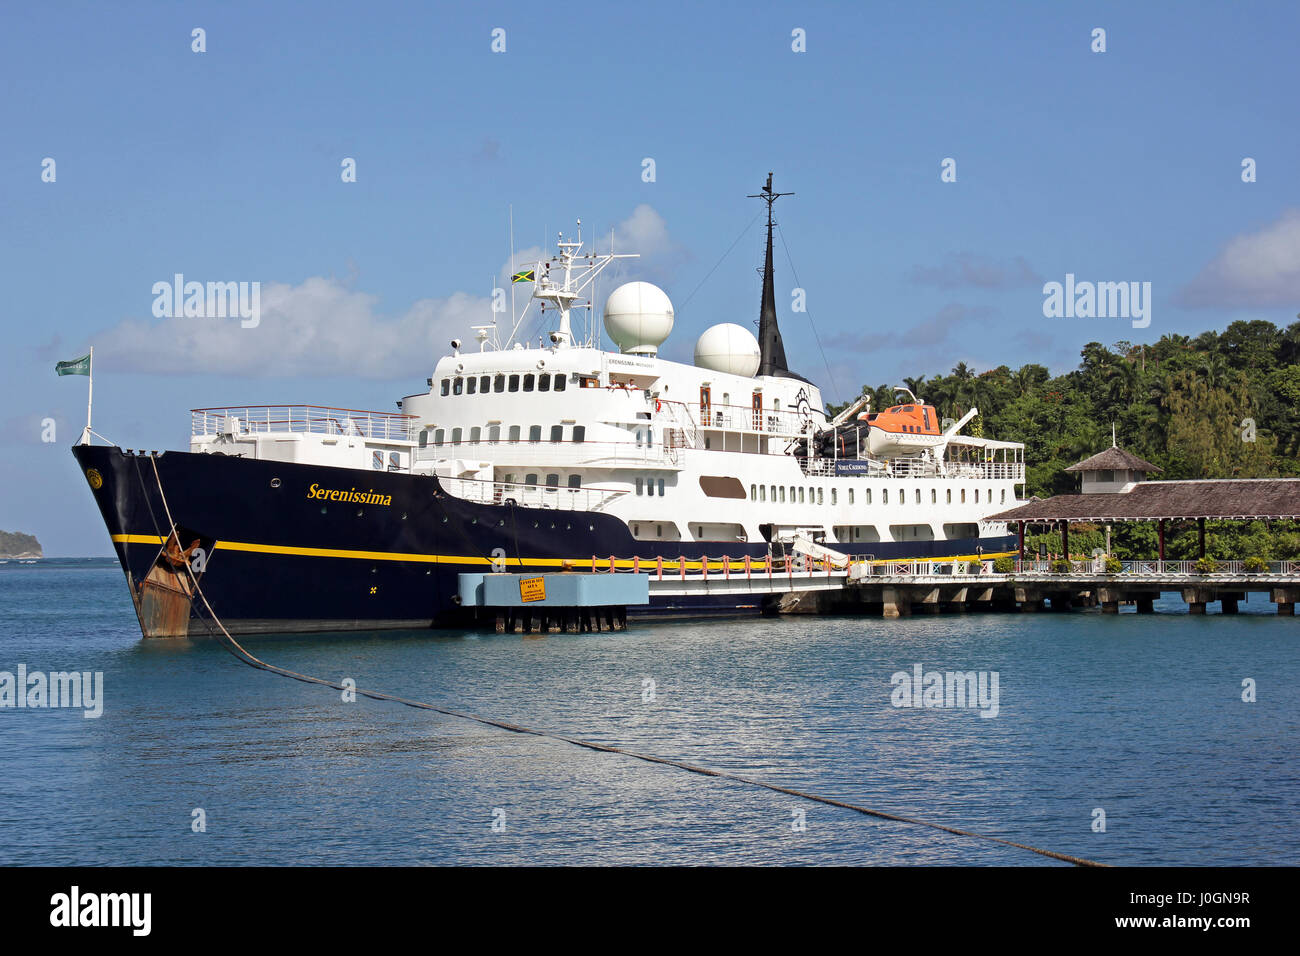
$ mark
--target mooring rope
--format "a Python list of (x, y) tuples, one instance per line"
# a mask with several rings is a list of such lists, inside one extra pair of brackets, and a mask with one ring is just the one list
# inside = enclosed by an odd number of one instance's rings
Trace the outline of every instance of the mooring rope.
[[(395, 703), (468, 721), (514, 733), (555, 740), (593, 751), (619, 755), (649, 763), (676, 768), (691, 773), (764, 789), (796, 798), (852, 811), (869, 817), (922, 827), (946, 833), (1028, 851), (1049, 858), (1084, 867), (1104, 867), (1108, 864), (917, 818), (876, 810), (852, 803), (674, 759), (643, 753), (550, 731), (529, 727), (381, 692), (346, 686), (341, 683), (293, 671), (264, 661), (251, 654), (230, 634), (213, 610), (187, 559), (184, 564), (195, 591), (224, 639), (223, 645), (235, 657), (251, 667), (303, 682), (355, 693), (370, 699)], [(162, 484), (155, 457), (150, 455), (159, 493), (172, 534), (177, 532)], [(209, 633), (215, 635), (210, 625), (200, 616)]]

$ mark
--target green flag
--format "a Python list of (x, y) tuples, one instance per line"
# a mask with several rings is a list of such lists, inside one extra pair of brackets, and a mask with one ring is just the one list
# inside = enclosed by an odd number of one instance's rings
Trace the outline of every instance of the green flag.
[(512, 275), (511, 280), (512, 284), (520, 282), (535, 282), (535, 274), (533, 270), (518, 272)]
[(56, 374), (60, 376), (67, 375), (83, 375), (88, 376), (90, 373), (90, 354), (75, 360), (58, 362), (56, 365)]

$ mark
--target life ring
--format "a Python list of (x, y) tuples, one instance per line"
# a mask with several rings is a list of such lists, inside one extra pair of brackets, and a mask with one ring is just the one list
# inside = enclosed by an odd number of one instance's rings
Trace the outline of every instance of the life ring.
[(662, 404), (660, 400), (656, 399), (655, 404), (655, 412), (657, 413), (661, 412)]

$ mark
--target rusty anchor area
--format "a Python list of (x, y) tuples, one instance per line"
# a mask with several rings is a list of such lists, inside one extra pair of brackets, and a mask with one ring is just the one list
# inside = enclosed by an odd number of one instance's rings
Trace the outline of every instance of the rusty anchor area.
[[(194, 596), (194, 579), (191, 575), (191, 561), (197, 553), (204, 553), (199, 537), (195, 536), (187, 548), (181, 546), (178, 532), (174, 529), (163, 546), (145, 578), (137, 582), (132, 581), (131, 594), (143, 635), (148, 638), (171, 638), (188, 636)], [(195, 569), (196, 575), (201, 575), (201, 570)]]

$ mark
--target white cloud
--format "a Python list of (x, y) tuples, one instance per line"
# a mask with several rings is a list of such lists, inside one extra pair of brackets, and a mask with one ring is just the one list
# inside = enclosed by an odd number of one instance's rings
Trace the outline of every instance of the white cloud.
[[(205, 373), (274, 378), (342, 376), (387, 379), (426, 376), (435, 361), (447, 352), (452, 337), (472, 344), (471, 326), (491, 322), (491, 298), (462, 292), (417, 301), (398, 316), (384, 316), (377, 311), (378, 296), (354, 290), (349, 282), (315, 276), (297, 285), (262, 282), (260, 323), (245, 329), (238, 318), (128, 319), (92, 338), (101, 367), (160, 374)], [(615, 228), (615, 251), (641, 251), (646, 258), (632, 261), (666, 269), (681, 253), (656, 210), (643, 204)], [(531, 268), (543, 251), (532, 247), (516, 254), (517, 269)], [(499, 272), (502, 288), (509, 289), (509, 262)], [(532, 286), (521, 285), (521, 311)], [(508, 332), (509, 316), (499, 316)], [(612, 288), (602, 275), (602, 290)]]
[(1180, 304), (1193, 307), (1210, 307), (1293, 306), (1300, 301), (1300, 208), (1284, 211), (1279, 219), (1257, 231), (1236, 236), (1228, 242), (1215, 258), (1203, 268), (1199, 274), (1179, 292), (1176, 301)]
[(254, 377), (286, 377), (348, 375), (366, 378), (394, 378), (425, 374), (453, 337), (466, 337), (469, 326), (489, 320), (489, 299), (457, 293), (443, 299), (420, 299), (398, 318), (385, 318), (375, 312), (376, 296), (350, 290), (338, 279), (315, 277), (295, 286), (281, 283), (262, 284), (260, 324), (245, 329), (238, 318), (172, 318), (154, 322), (127, 320), (96, 337), (97, 357), (107, 367), (155, 373), (208, 372)]

